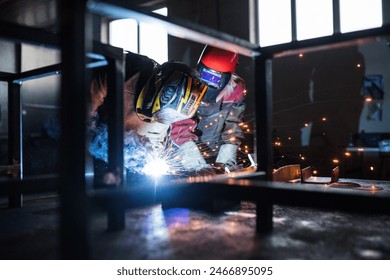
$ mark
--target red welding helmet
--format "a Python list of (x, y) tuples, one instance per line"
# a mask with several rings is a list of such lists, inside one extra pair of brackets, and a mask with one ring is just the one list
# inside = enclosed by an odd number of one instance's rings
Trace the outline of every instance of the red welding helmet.
[(238, 54), (235, 52), (218, 48), (212, 46), (206, 45), (201, 55), (196, 68), (197, 71), (201, 80), (210, 87), (219, 90), (223, 89), (228, 82), (231, 76), (234, 72), (238, 61)]

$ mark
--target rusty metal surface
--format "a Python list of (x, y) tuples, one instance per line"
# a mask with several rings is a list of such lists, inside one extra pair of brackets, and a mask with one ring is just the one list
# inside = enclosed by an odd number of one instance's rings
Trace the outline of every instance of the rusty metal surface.
[(289, 165), (283, 166), (274, 171), (272, 175), (272, 178), (274, 182), (294, 182), (301, 179), (301, 169), (299, 164), (291, 164), (293, 165)]
[(321, 178), (322, 177), (313, 176), (313, 171), (311, 167), (312, 166), (310, 166), (303, 169), (302, 170), (302, 176), (301, 181), (302, 183), (315, 184), (331, 184), (336, 182), (339, 180), (339, 176), (340, 172), (339, 171), (339, 167), (337, 166), (331, 170), (330, 178), (325, 177)]
[(378, 191), (383, 190), (383, 187), (379, 187), (375, 185), (371, 184), (367, 184), (367, 181), (363, 185), (353, 180), (339, 180), (340, 171), (338, 166), (332, 169), (331, 173), (330, 178), (326, 177), (319, 177), (313, 176), (312, 168), (310, 166), (302, 169), (302, 177), (301, 182), (305, 184), (318, 184), (333, 188), (346, 189), (352, 189), (368, 191)]

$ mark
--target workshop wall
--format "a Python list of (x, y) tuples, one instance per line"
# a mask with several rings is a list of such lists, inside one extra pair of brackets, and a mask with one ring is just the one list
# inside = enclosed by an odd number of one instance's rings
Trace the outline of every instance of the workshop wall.
[(390, 120), (390, 48), (388, 40), (378, 40), (375, 42), (359, 46), (359, 51), (364, 55), (366, 63), (365, 66), (366, 71), (365, 75), (369, 77), (371, 75), (377, 75), (382, 77), (383, 87), (383, 99), (379, 100), (374, 99), (370, 102), (365, 102), (363, 110), (360, 119), (359, 131), (364, 131), (367, 133), (390, 133), (390, 122), (386, 120)]

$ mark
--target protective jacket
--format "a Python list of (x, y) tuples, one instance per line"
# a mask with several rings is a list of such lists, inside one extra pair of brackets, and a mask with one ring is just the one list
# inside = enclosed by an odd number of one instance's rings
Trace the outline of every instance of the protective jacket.
[[(244, 99), (245, 93), (245, 83), (241, 78), (234, 74), (221, 92), (212, 93), (214, 101), (209, 98), (202, 102), (196, 114), (193, 118), (171, 124), (170, 139), (183, 155), (190, 154), (191, 158), (188, 157), (183, 159), (183, 165), (188, 168), (198, 170), (204, 168), (213, 163), (220, 163), (226, 165), (235, 165), (237, 149), (240, 144), (243, 137), (243, 132), (240, 125), (243, 113), (245, 109)], [(206, 96), (211, 94), (206, 91)], [(186, 151), (192, 150), (191, 154)], [(192, 152), (197, 149), (197, 153)]]

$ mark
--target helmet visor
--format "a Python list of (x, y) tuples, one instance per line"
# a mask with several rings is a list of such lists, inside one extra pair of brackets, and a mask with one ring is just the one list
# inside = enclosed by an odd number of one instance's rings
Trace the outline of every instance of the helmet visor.
[(158, 121), (164, 123), (170, 123), (192, 117), (196, 111), (208, 87), (208, 86), (195, 76), (189, 68), (184, 68), (185, 72), (183, 69), (169, 69), (172, 71), (161, 71), (164, 73), (155, 73), (144, 87), (141, 92), (137, 100), (137, 113), (140, 118), (145, 121), (150, 122)]
[(206, 68), (203, 68), (201, 74), (200, 72), (200, 77), (203, 82), (212, 87), (217, 88), (221, 88), (222, 74), (221, 72), (214, 71), (210, 69)]
[(202, 82), (206, 84), (211, 88), (218, 90), (222, 90), (226, 85), (230, 79), (231, 75), (229, 72), (221, 72), (210, 68), (206, 66), (202, 63), (201, 62), (197, 65), (197, 69), (198, 75)]

